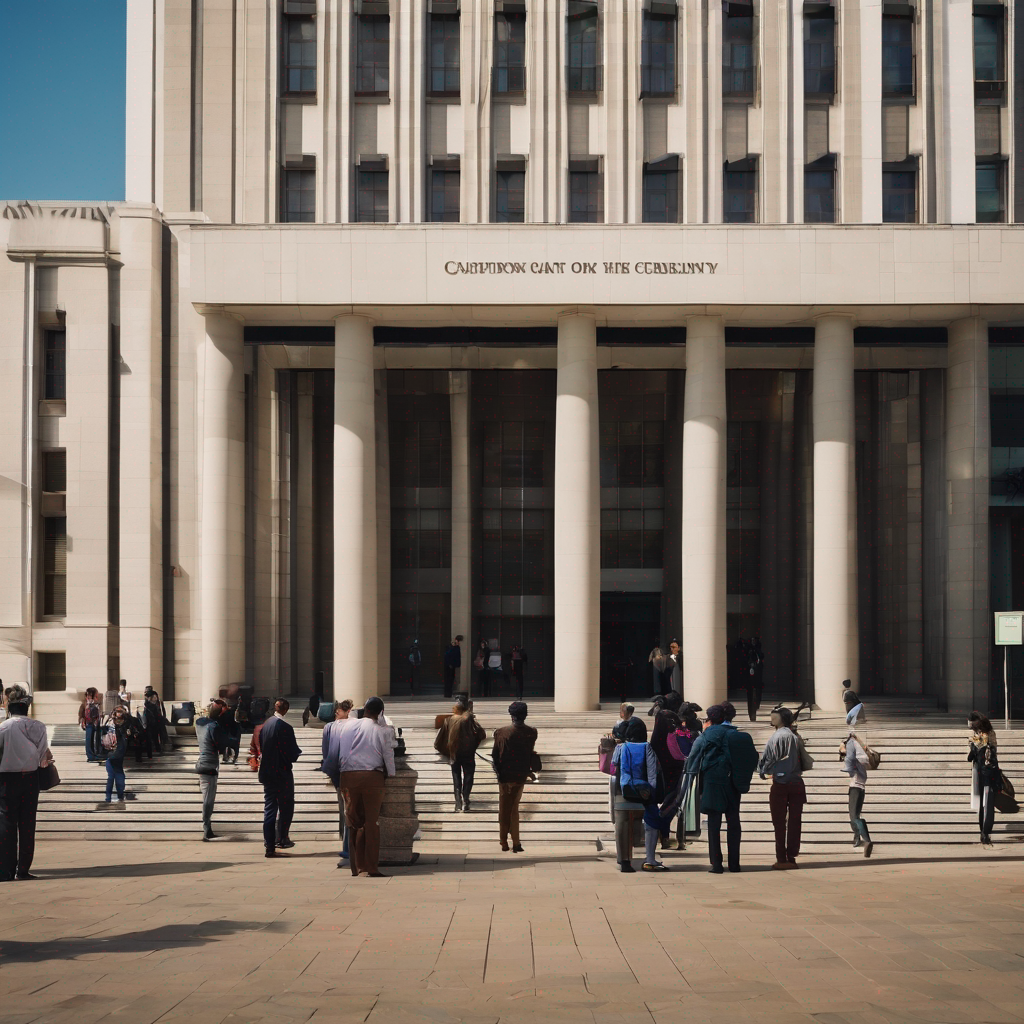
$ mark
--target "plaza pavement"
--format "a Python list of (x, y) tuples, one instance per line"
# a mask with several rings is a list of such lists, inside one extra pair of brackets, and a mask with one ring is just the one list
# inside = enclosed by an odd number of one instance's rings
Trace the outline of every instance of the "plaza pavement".
[(421, 1024), (555, 1022), (562, 1024), (694, 1024), (744, 1021), (813, 1024), (959, 1024), (1024, 1021), (1024, 845), (1010, 839), (993, 849), (901, 846), (896, 856), (879, 845), (871, 861), (853, 853), (808, 855), (797, 872), (770, 872), (771, 852), (762, 845), (746, 849), (743, 874), (708, 875), (705, 845), (664, 855), (672, 873), (620, 875), (613, 860), (550, 847), (509, 854), (428, 857), (383, 879), (351, 878), (327, 843), (301, 843), (287, 859), (265, 861), (259, 843), (40, 842), (35, 867), (42, 880), (0, 886), (0, 1024), (172, 1024), (299, 1024)]

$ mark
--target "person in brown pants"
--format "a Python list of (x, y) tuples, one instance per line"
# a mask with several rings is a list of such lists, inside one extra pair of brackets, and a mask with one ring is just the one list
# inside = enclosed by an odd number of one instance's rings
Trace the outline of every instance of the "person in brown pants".
[(792, 729), (793, 715), (789, 708), (779, 707), (772, 712), (771, 721), (776, 730), (769, 739), (758, 765), (758, 771), (762, 779), (772, 774), (772, 784), (769, 796), (769, 803), (775, 835), (776, 859), (773, 869), (796, 869), (800, 848), (803, 806), (807, 802), (805, 786), (802, 776), (801, 739)]
[(369, 877), (384, 877), (379, 870), (380, 831), (378, 820), (385, 792), (386, 778), (395, 776), (394, 752), (391, 743), (392, 731), (378, 722), (385, 706), (379, 697), (371, 697), (364, 706), (362, 717), (351, 722), (342, 729), (332, 729), (321, 769), (332, 778), (338, 777), (338, 789), (343, 795), (349, 838), (350, 867), (353, 877), (365, 872)]
[(511, 834), (513, 852), (524, 852), (520, 843), (519, 822), (519, 806), (525, 784), (532, 772), (540, 768), (539, 759), (533, 750), (537, 739), (537, 730), (525, 724), (528, 710), (527, 704), (521, 701), (514, 701), (508, 709), (513, 724), (495, 731), (492, 760), (499, 787), (499, 827), (501, 850), (508, 852), (508, 838)]

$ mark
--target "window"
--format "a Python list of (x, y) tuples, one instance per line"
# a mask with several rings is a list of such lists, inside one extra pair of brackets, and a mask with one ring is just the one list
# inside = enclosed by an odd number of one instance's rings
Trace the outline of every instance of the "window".
[(1024, 447), (1024, 394), (990, 394), (990, 426), (992, 447)]
[(645, 12), (643, 16), (641, 61), (641, 96), (673, 95), (675, 91), (675, 54), (676, 20), (670, 17), (658, 16)]
[(752, 4), (729, 2), (724, 10), (723, 29), (722, 88), (724, 96), (753, 97), (755, 89), (756, 54), (754, 44), (754, 27), (753, 8)]
[(66, 690), (66, 652), (37, 652), (37, 676), (35, 689), (42, 692), (62, 692)]
[(66, 492), (66, 450), (52, 450), (42, 452), (42, 490), (46, 492)]
[(62, 617), (66, 616), (66, 576), (67, 570), (66, 517), (44, 517), (43, 522), (43, 536), (42, 540), (43, 602), (42, 612), (44, 616)]
[(1003, 161), (991, 161), (984, 163), (978, 163), (976, 167), (976, 222), (981, 223), (1001, 223), (1006, 221), (1003, 182)]
[(442, 15), (434, 14), (430, 16), (429, 92), (434, 95), (458, 96), (460, 92), (460, 20), (458, 15)]
[(493, 86), (496, 93), (525, 93), (525, 13), (495, 13)]
[(282, 92), (287, 95), (315, 95), (317, 86), (317, 57), (316, 22), (311, 16), (286, 16), (284, 27), (284, 51)]
[(916, 162), (910, 161), (905, 164), (883, 165), (883, 223), (915, 223), (917, 219), (917, 183)]
[(833, 12), (829, 11), (826, 16), (808, 16), (804, 18), (804, 95), (833, 97), (835, 93), (836, 52), (835, 47), (835, 24)]
[(569, 92), (598, 92), (602, 88), (600, 54), (599, 50), (597, 9), (595, 5), (592, 10), (580, 15), (570, 15), (568, 22), (568, 74), (567, 87)]
[(670, 157), (657, 162), (645, 165), (643, 179), (643, 223), (677, 223), (679, 219), (678, 214), (678, 157)]
[(805, 166), (804, 175), (804, 223), (835, 223), (835, 166), (833, 158), (828, 157)]
[(376, 16), (362, 15), (357, 18), (357, 33), (356, 74), (355, 91), (357, 95), (389, 95), (390, 23), (388, 16)]
[(497, 170), (496, 175), (496, 201), (495, 220), (499, 223), (523, 223), (525, 211), (525, 170)]
[(389, 178), (387, 169), (365, 164), (357, 168), (357, 200), (356, 221), (362, 223), (387, 223), (389, 219)]
[(597, 161), (570, 161), (569, 174), (569, 215), (568, 219), (570, 223), (603, 223), (603, 183), (601, 174), (595, 165)]
[(906, 16), (882, 15), (882, 86), (883, 96), (893, 98), (910, 97), (914, 96), (914, 25), (911, 17)]
[(456, 169), (431, 169), (430, 174), (430, 221), (459, 223), (460, 215), (460, 171)]
[(975, 96), (980, 99), (1001, 99), (1005, 92), (1004, 6), (998, 5), (976, 5), (973, 19)]
[(283, 180), (281, 221), (287, 223), (315, 222), (315, 201), (316, 173), (314, 169), (283, 169)]
[(754, 158), (724, 164), (724, 196), (723, 219), (725, 223), (755, 223), (757, 219), (757, 164)]
[(44, 379), (43, 398), (47, 399), (66, 400), (66, 335), (64, 331), (46, 331), (44, 337)]

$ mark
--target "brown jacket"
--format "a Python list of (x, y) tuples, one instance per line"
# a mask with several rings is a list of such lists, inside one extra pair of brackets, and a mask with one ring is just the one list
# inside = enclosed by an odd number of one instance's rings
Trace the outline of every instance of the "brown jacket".
[(452, 761), (462, 758), (473, 758), (477, 749), (485, 740), (486, 732), (479, 724), (473, 714), (471, 712), (461, 715), (455, 714), (448, 716), (439, 729), (434, 744), (435, 750)]
[(534, 768), (534, 748), (538, 735), (537, 730), (530, 726), (513, 724), (495, 731), (492, 758), (497, 776), (499, 782), (523, 783)]

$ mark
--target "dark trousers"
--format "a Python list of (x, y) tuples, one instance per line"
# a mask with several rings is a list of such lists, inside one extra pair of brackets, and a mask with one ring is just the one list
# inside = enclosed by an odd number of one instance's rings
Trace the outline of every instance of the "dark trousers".
[(524, 684), (523, 669), (519, 668), (518, 670), (514, 667), (512, 671), (516, 700), (523, 700)]
[(755, 721), (757, 713), (762, 701), (763, 685), (760, 681), (752, 681), (747, 688), (748, 717), (750, 721)]
[(454, 666), (445, 665), (443, 670), (444, 690), (444, 697), (449, 700), (452, 696), (455, 682), (456, 670)]
[(520, 846), (520, 831), (519, 808), (524, 788), (526, 782), (499, 782), (499, 825), (500, 839), (502, 846), (507, 845), (507, 837), (511, 834), (513, 846)]
[(86, 724), (85, 729), (85, 748), (88, 761), (98, 760), (101, 758), (100, 745), (100, 726), (93, 724)]
[(272, 782), (264, 782), (264, 819), (263, 830), (265, 847), (269, 850), (273, 850), (278, 842), (288, 839), (294, 812), (294, 778), (292, 772), (288, 771)]
[(849, 813), (851, 828), (855, 836), (865, 842), (871, 842), (867, 824), (862, 816), (862, 812), (865, 796), (865, 789), (851, 786), (849, 790)]
[(153, 747), (151, 737), (149, 730), (140, 730), (138, 734), (138, 738), (135, 745), (136, 757), (136, 763), (141, 763), (144, 749), (151, 761), (153, 757)]
[(345, 803), (346, 820), (350, 833), (350, 868), (354, 877), (364, 871), (371, 875), (379, 873), (380, 834), (379, 817), (384, 797), (386, 780), (383, 771), (370, 771), (341, 772), (339, 784)]
[(463, 800), (468, 803), (474, 782), (475, 774), (475, 756), (471, 755), (465, 758), (460, 758), (451, 764), (451, 768), (454, 788), (456, 793), (461, 793)]
[(787, 783), (773, 781), (769, 795), (770, 812), (775, 834), (776, 859), (778, 863), (795, 862), (799, 855), (802, 823), (802, 812), (806, 799), (805, 785), (802, 779), (796, 779)]
[(725, 811), (706, 810), (708, 821), (708, 841), (711, 866), (718, 868), (723, 867), (723, 857), (720, 836), (723, 813), (727, 824), (728, 865), (730, 870), (739, 870), (740, 866), (741, 825), (740, 818), (740, 794), (734, 792), (730, 795)]
[(116, 758), (112, 752), (106, 760), (106, 766), (107, 778), (105, 796), (106, 802), (111, 803), (115, 786), (116, 785), (118, 799), (123, 801), (125, 792), (126, 780), (124, 769), (124, 754)]
[(39, 788), (37, 772), (0, 772), (0, 882), (29, 873), (33, 861)]
[(983, 779), (981, 787), (979, 814), (979, 825), (981, 836), (990, 836), (994, 824), (994, 813), (995, 807), (994, 798), (1000, 787), (994, 783), (986, 783)]

